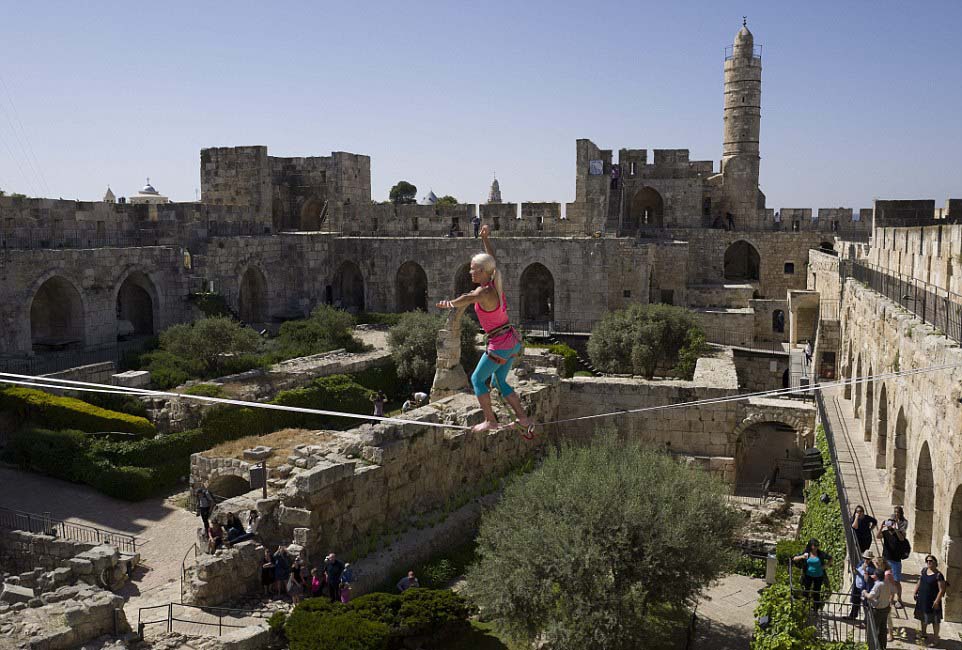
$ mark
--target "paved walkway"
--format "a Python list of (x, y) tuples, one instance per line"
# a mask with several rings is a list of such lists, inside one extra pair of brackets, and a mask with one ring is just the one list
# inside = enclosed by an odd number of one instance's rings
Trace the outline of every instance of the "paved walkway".
[(697, 618), (693, 648), (708, 648), (712, 650), (748, 650), (750, 641), (754, 626), (754, 611), (758, 601), (758, 593), (765, 585), (765, 580), (733, 574), (724, 577), (698, 601), (696, 613)]
[[(843, 398), (841, 388), (823, 391), (828, 422), (835, 437), (836, 448), (842, 480), (852, 507), (859, 504), (864, 506), (868, 514), (876, 518), (880, 523), (891, 514), (893, 507), (888, 491), (883, 487), (881, 471), (874, 468), (875, 451), (864, 441), (862, 421), (854, 416), (852, 402)], [(888, 644), (889, 648), (918, 648), (916, 635), (919, 625), (913, 615), (914, 601), (912, 594), (924, 561), (925, 554), (912, 553), (911, 557), (903, 562), (903, 598), (905, 609), (893, 609), (893, 622), (895, 629), (905, 628), (907, 640)], [(935, 647), (943, 648), (962, 649), (960, 638), (962, 624), (943, 622), (940, 633), (943, 640)], [(875, 540), (874, 553), (881, 555), (879, 540)]]
[(184, 553), (192, 546), (200, 519), (186, 510), (173, 506), (160, 497), (137, 502), (122, 501), (108, 497), (88, 487), (4, 466), (0, 468), (0, 506), (40, 514), (48, 512), (54, 518), (136, 535), (142, 565), (135, 571), (133, 580), (117, 593), (128, 599), (124, 609), (131, 624), (136, 627), (137, 608), (169, 602), (180, 602), (180, 568)]

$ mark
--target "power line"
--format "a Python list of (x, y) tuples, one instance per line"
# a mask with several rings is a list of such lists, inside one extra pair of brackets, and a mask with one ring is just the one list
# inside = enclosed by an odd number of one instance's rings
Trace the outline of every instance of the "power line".
[(51, 196), (51, 192), (35, 155), (27, 133), (20, 118), (15, 106), (12, 95), (2, 75), (0, 75), (0, 86), (3, 89), (14, 116), (26, 141), (26, 148), (13, 127), (12, 119), (7, 115), (8, 121), (28, 164), (32, 169), (34, 174), (40, 179), (41, 185), (41, 189), (46, 192), (46, 196)]

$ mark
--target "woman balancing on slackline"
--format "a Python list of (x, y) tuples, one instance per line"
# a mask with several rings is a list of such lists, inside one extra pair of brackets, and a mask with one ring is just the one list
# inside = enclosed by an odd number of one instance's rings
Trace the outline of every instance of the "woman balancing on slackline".
[(471, 281), (481, 286), (453, 300), (443, 300), (437, 303), (438, 307), (444, 309), (458, 308), (473, 304), (480, 323), (487, 336), (487, 347), (470, 379), (486, 421), (473, 427), (474, 431), (486, 431), (498, 428), (498, 422), (493, 409), (489, 388), (486, 382), (491, 378), (502, 396), (514, 410), (517, 420), (512, 424), (524, 429), (528, 438), (531, 434), (532, 423), (526, 415), (519, 397), (507, 381), (507, 376), (515, 359), (520, 355), (522, 346), (521, 337), (509, 323), (506, 297), (504, 293), (502, 274), (497, 269), (488, 225), (483, 225), (479, 233), (486, 252), (475, 255), (470, 262)]

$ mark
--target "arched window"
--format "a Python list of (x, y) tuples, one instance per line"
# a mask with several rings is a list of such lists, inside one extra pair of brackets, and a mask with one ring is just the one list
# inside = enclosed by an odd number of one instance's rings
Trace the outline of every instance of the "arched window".
[(554, 320), (554, 279), (550, 271), (543, 265), (539, 263), (533, 263), (524, 270), (521, 277), (521, 317), (524, 322), (549, 322)]
[(246, 323), (265, 323), (268, 319), (268, 291), (266, 278), (261, 270), (254, 266), (250, 266), (246, 270), (241, 279), (238, 303), (238, 314), (241, 320)]
[(85, 342), (84, 308), (81, 295), (70, 281), (60, 276), (54, 276), (45, 281), (34, 295), (30, 307), (30, 322), (32, 346), (35, 351), (41, 352), (72, 347), (81, 347)]
[(365, 293), (364, 280), (360, 269), (354, 261), (344, 261), (338, 268), (331, 286), (330, 298), (334, 306), (356, 314), (365, 310)]
[(664, 226), (664, 203), (662, 197), (654, 188), (645, 187), (634, 194), (631, 201), (624, 226), (625, 230), (641, 227), (659, 228)]
[(155, 330), (154, 325), (155, 312), (154, 301), (156, 290), (151, 280), (142, 272), (136, 271), (129, 274), (118, 289), (116, 303), (116, 314), (118, 322), (118, 337), (139, 336), (148, 336), (153, 334)]
[(415, 262), (409, 261), (401, 265), (396, 276), (396, 287), (397, 311), (402, 312), (419, 310), (427, 312), (427, 275), (421, 266)]
[(757, 281), (760, 277), (760, 257), (755, 247), (746, 241), (740, 240), (730, 245), (724, 254), (724, 280), (741, 281)]

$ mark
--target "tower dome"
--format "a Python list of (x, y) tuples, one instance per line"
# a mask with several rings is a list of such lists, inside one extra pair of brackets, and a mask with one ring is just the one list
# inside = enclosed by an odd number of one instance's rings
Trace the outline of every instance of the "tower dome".
[(146, 184), (140, 192), (140, 194), (159, 195), (159, 192), (151, 185), (148, 176)]
[(502, 204), (502, 199), (501, 192), (498, 180), (495, 177), (491, 185), (487, 202), (489, 204)]

